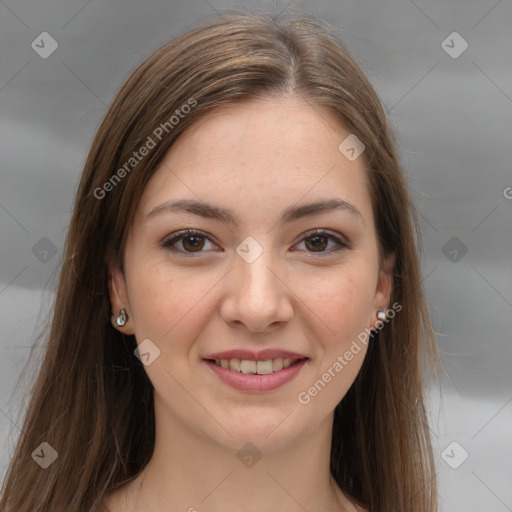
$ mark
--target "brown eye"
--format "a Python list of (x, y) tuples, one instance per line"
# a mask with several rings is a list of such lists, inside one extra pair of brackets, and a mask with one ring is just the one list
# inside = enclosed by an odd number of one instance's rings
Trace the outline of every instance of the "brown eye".
[[(327, 254), (345, 249), (350, 249), (349, 244), (342, 241), (338, 236), (326, 231), (315, 230), (313, 233), (310, 233), (305, 237), (303, 239), (307, 252), (323, 254), (323, 253)], [(331, 241), (334, 242), (335, 247), (333, 249), (327, 250), (326, 249)]]
[(210, 238), (198, 231), (187, 230), (173, 234), (161, 243), (162, 247), (173, 252), (182, 253), (198, 253), (204, 252), (203, 250), (207, 241), (211, 243)]
[(204, 238), (193, 235), (189, 235), (191, 236), (186, 236), (182, 238), (182, 242), (183, 246), (187, 251), (191, 251), (193, 252), (197, 250), (201, 250), (204, 245)]
[(313, 251), (317, 251), (318, 250), (322, 251), (323, 250), (327, 247), (328, 243), (328, 237), (324, 235), (315, 235), (305, 239), (306, 241), (306, 246)]

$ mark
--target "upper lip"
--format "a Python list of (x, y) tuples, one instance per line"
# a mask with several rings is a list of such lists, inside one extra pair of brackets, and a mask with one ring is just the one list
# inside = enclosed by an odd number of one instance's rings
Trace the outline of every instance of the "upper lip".
[(262, 361), (279, 358), (296, 360), (308, 357), (299, 353), (278, 349), (267, 349), (257, 352), (241, 349), (236, 349), (232, 350), (214, 353), (207, 355), (204, 359), (224, 360), (233, 359), (257, 361)]

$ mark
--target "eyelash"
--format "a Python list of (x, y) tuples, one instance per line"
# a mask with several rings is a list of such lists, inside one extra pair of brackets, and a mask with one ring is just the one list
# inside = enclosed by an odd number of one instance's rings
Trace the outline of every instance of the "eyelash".
[[(172, 252), (185, 254), (189, 257), (195, 257), (205, 251), (192, 252), (176, 249), (175, 244), (185, 238), (195, 236), (207, 239), (207, 240), (212, 241), (210, 237), (200, 231), (187, 229), (175, 233), (163, 241), (161, 245), (163, 248)], [(327, 251), (321, 251), (317, 252), (313, 251), (306, 251), (313, 255), (320, 255), (320, 256), (346, 249), (351, 249), (350, 245), (328, 231), (319, 229), (312, 230), (314, 231), (306, 233), (299, 243), (309, 238), (316, 236), (324, 236), (335, 242), (339, 246), (336, 249)]]

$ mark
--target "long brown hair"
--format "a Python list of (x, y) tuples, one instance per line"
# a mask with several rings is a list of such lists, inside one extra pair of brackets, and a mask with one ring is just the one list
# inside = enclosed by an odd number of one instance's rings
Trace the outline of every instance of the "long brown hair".
[[(209, 19), (164, 45), (142, 62), (118, 92), (94, 138), (82, 175), (67, 236), (51, 324), (40, 371), (34, 385), (20, 435), (3, 485), (0, 507), (1, 512), (87, 512), (95, 509), (106, 493), (136, 477), (152, 457), (155, 437), (155, 424), (152, 386), (139, 359), (134, 356), (135, 337), (123, 335), (112, 326), (108, 287), (108, 262), (122, 263), (125, 242), (139, 198), (157, 166), (181, 132), (216, 107), (268, 95), (297, 95), (312, 105), (328, 109), (366, 146), (364, 154), (381, 255), (395, 252), (394, 283), (391, 302), (400, 304), (403, 310), (372, 338), (363, 366), (351, 388), (335, 409), (330, 464), (331, 475), (346, 494), (373, 512), (433, 512), (437, 510), (436, 478), (424, 400), (425, 367), (434, 368), (436, 351), (421, 281), (419, 254), (421, 244), (416, 216), (396, 152), (396, 143), (374, 89), (327, 23), (308, 16), (282, 18), (236, 12)], [(45, 470), (35, 463), (31, 454), (44, 441), (57, 451), (58, 458)], [(144, 144), (149, 145), (149, 137), (156, 143), (140, 161), (129, 160)], [(154, 131), (160, 126), (162, 134), (158, 141)]]

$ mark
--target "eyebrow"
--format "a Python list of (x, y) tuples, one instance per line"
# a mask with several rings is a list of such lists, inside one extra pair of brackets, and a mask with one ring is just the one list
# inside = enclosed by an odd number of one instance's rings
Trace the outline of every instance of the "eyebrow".
[[(226, 209), (203, 202), (193, 200), (180, 199), (176, 200), (169, 200), (153, 208), (147, 215), (148, 219), (156, 215), (165, 212), (188, 212), (206, 218), (217, 220), (230, 225), (237, 226), (238, 222), (235, 214), (231, 210)], [(363, 220), (362, 214), (355, 206), (339, 198), (333, 198), (318, 201), (300, 206), (293, 206), (285, 209), (282, 213), (278, 223), (283, 224), (309, 216), (335, 210), (347, 212)]]

